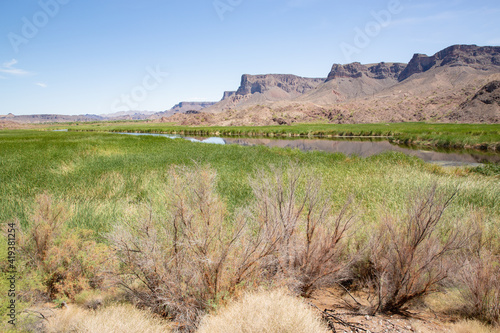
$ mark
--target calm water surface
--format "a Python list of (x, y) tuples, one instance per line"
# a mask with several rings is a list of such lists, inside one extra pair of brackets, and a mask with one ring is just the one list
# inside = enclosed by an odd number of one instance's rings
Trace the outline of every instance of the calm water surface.
[(269, 147), (274, 147), (298, 149), (305, 151), (321, 151), (333, 153), (342, 153), (348, 155), (355, 155), (363, 157), (367, 157), (389, 151), (394, 151), (413, 156), (417, 156), (427, 162), (437, 164), (444, 166), (477, 166), (487, 162), (492, 163), (500, 163), (500, 154), (496, 153), (489, 153), (469, 150), (463, 151), (458, 150), (444, 151), (421, 150), (394, 145), (385, 140), (347, 139), (280, 139), (258, 138), (243, 138), (239, 137), (235, 138), (209, 137), (185, 137), (177, 135), (163, 134), (137, 133), (117, 133), (138, 136), (155, 136), (171, 138), (182, 138), (194, 142), (198, 142), (216, 144), (236, 144), (244, 146), (248, 146), (263, 145)]

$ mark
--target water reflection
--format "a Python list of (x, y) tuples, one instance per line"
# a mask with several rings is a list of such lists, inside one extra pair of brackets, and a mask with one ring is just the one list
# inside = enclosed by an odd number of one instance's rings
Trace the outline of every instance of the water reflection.
[(236, 144), (249, 146), (258, 145), (264, 145), (269, 147), (296, 148), (305, 151), (312, 151), (314, 150), (335, 153), (343, 153), (347, 155), (355, 155), (363, 157), (367, 157), (389, 151), (394, 151), (421, 158), (426, 162), (438, 164), (445, 166), (454, 166), (467, 165), (476, 166), (486, 162), (496, 163), (500, 163), (500, 154), (492, 154), (477, 152), (466, 151), (442, 152), (426, 150), (417, 150), (394, 145), (387, 141), (362, 141), (319, 139), (305, 139), (291, 140), (257, 139), (251, 138), (247, 139), (235, 138), (225, 138), (226, 144)]
[(172, 139), (177, 139), (181, 138), (192, 142), (198, 142), (203, 143), (218, 144), (225, 145), (226, 141), (222, 138), (218, 137), (213, 137), (205, 138), (207, 137), (199, 138), (185, 137), (178, 135), (168, 134), (146, 133), (137, 133), (117, 132), (113, 132), (111, 133), (122, 134), (137, 136), (149, 136), (164, 137)]
[(356, 155), (362, 157), (367, 157), (389, 151), (394, 151), (418, 157), (427, 162), (437, 164), (444, 166), (478, 166), (485, 162), (494, 163), (500, 163), (500, 154), (496, 153), (484, 153), (476, 151), (458, 151), (456, 150), (445, 152), (426, 150), (417, 150), (394, 145), (387, 141), (381, 140), (351, 139), (347, 140), (337, 139), (280, 139), (258, 138), (250, 138), (192, 137), (183, 137), (179, 135), (140, 133), (119, 133), (138, 136), (144, 135), (149, 136), (158, 136), (170, 138), (183, 138), (189, 141), (216, 144), (237, 144), (243, 146), (250, 146), (263, 145), (269, 147), (273, 147), (297, 149), (304, 151), (321, 151), (333, 153), (342, 153), (348, 155)]

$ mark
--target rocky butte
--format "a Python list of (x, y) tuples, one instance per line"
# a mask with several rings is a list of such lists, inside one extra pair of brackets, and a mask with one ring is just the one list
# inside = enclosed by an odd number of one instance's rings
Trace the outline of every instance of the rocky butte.
[(496, 70), (500, 64), (500, 47), (489, 46), (481, 47), (474, 45), (453, 45), (439, 52), (432, 56), (428, 56), (423, 54), (415, 54), (404, 70), (399, 76), (399, 81), (402, 81), (417, 73), (425, 72), (433, 68), (446, 66), (453, 67), (463, 66), (485, 71), (492, 70)]
[(339, 78), (359, 78), (364, 75), (367, 77), (377, 79), (392, 79), (397, 80), (407, 65), (403, 63), (388, 63), (382, 62), (377, 64), (367, 65), (363, 65), (358, 62), (344, 65), (338, 64), (334, 64), (326, 80), (326, 82)]
[(293, 75), (282, 74), (252, 75), (244, 74), (241, 79), (241, 83), (239, 88), (236, 92), (236, 95), (243, 95), (259, 93), (263, 94), (270, 91), (274, 88), (278, 88), (289, 94), (292, 97), (297, 96), (317, 87), (320, 84), (324, 82), (325, 78), (306, 78)]
[[(407, 64), (398, 62), (382, 62), (374, 64), (362, 64), (358, 62), (347, 64), (334, 64), (326, 78), (306, 78), (288, 74), (243, 75), (237, 92), (226, 92), (222, 101), (203, 110), (212, 116), (195, 119), (193, 123), (197, 124), (201, 120), (207, 123), (231, 125), (258, 125), (279, 123), (318, 121), (345, 123), (424, 121), (499, 122), (500, 116), (497, 112), (481, 104), (481, 108), (463, 104), (477, 93), (479, 89), (492, 81), (500, 80), (500, 47), (493, 46), (461, 45), (452, 45), (430, 56), (416, 53)], [(181, 120), (185, 124), (189, 124), (189, 118)], [(462, 112), (465, 108), (469, 108), (466, 113)], [(223, 116), (215, 115), (222, 112)]]

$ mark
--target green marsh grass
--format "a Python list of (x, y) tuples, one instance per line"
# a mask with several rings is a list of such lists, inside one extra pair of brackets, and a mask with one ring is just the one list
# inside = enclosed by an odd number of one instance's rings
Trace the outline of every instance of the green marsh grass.
[(0, 164), (1, 196), (0, 218), (2, 222), (18, 217), (25, 225), (35, 196), (45, 192), (72, 207), (71, 225), (105, 232), (109, 223), (119, 219), (128, 204), (154, 202), (161, 192), (169, 165), (210, 164), (218, 173), (218, 189), (232, 207), (240, 206), (250, 199), (251, 192), (248, 182), (249, 175), (259, 168), (275, 164), (286, 165), (293, 161), (312, 169), (324, 176), (326, 180), (324, 186), (331, 188), (340, 206), (351, 192), (367, 211), (368, 215), (372, 215), (378, 206), (384, 203), (396, 209), (411, 190), (436, 181), (446, 188), (461, 187), (461, 194), (454, 206), (456, 211), (464, 212), (465, 207), (471, 205), (478, 209), (483, 209), (492, 214), (500, 215), (500, 189), (498, 177), (466, 172), (453, 172), (398, 153), (386, 153), (365, 159), (321, 152), (302, 152), (298, 150), (265, 147), (261, 146), (247, 147), (232, 145), (223, 146), (188, 142), (184, 140), (142, 136), (138, 137), (103, 133), (20, 131), (1, 131), (0, 136)]
[(400, 143), (454, 148), (473, 147), (483, 149), (500, 150), (500, 124), (455, 124), (433, 123), (387, 123), (365, 124), (293, 124), (289, 126), (237, 126), (233, 127), (207, 126), (194, 127), (178, 126), (168, 123), (139, 122), (127, 123), (102, 123), (53, 125), (49, 128), (67, 128), (72, 131), (101, 131), (126, 132), (164, 133), (207, 136), (208, 135), (235, 136), (299, 136), (303, 137), (314, 136), (326, 137), (331, 136), (350, 137), (354, 136), (373, 137), (385, 137)]
[[(130, 210), (140, 206), (150, 207), (161, 215), (167, 194), (164, 185), (168, 180), (168, 170), (171, 165), (208, 165), (218, 173), (217, 191), (227, 203), (230, 211), (247, 204), (253, 199), (249, 179), (257, 170), (274, 165), (286, 167), (293, 163), (322, 176), (324, 187), (330, 190), (336, 206), (340, 209), (349, 196), (353, 196), (359, 212), (360, 221), (353, 237), (366, 239), (382, 215), (389, 213), (397, 214), (406, 211), (410, 194), (436, 183), (441, 190), (451, 193), (459, 188), (459, 194), (446, 212), (447, 220), (456, 217), (463, 219), (473, 215), (480, 215), (485, 223), (487, 231), (499, 240), (500, 214), (500, 179), (495, 172), (475, 172), (461, 168), (443, 168), (400, 153), (390, 152), (368, 158), (353, 157), (316, 151), (310, 152), (260, 146), (216, 145), (190, 142), (182, 139), (170, 139), (162, 137), (119, 135), (99, 132), (62, 132), (28, 130), (0, 131), (0, 221), (3, 225), (16, 219), (25, 227), (31, 225), (37, 196), (47, 194), (56, 202), (60, 202), (68, 210), (67, 229), (89, 229), (96, 232), (99, 241), (105, 242), (105, 235), (114, 224), (122, 222)], [(1, 283), (0, 303), (5, 304), (5, 284)], [(29, 288), (30, 281), (20, 279), (19, 288)], [(0, 246), (0, 259), (4, 258), (4, 248)]]

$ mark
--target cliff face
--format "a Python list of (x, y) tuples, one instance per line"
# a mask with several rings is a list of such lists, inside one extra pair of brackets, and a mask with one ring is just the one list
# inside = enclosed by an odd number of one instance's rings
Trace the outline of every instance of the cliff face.
[(363, 65), (358, 62), (349, 64), (344, 65), (338, 64), (334, 64), (328, 76), (326, 82), (339, 78), (360, 78), (364, 76), (375, 79), (393, 79), (397, 80), (399, 76), (407, 65), (403, 63), (387, 63), (383, 62), (371, 65)]
[(223, 98), (220, 100), (224, 100), (230, 98), (230, 97), (235, 95), (236, 93), (236, 91), (225, 91), (223, 95)]
[(293, 96), (302, 94), (313, 89), (326, 80), (323, 78), (305, 78), (293, 75), (279, 74), (257, 75), (252, 75), (244, 74), (242, 77), (240, 86), (235, 95), (246, 95), (258, 93), (262, 94), (274, 88), (278, 88)]
[(253, 106), (283, 101), (290, 101), (310, 91), (315, 89), (325, 81), (325, 78), (306, 78), (294, 75), (284, 74), (276, 74), (254, 75), (244, 74), (241, 78), (241, 82), (237, 91), (226, 91), (221, 101), (215, 105), (204, 110), (202, 112), (215, 113), (233, 109), (240, 109)]
[(447, 66), (453, 67), (460, 66), (465, 66), (480, 70), (490, 70), (491, 68), (500, 66), (500, 47), (489, 46), (485, 47), (479, 47), (475, 45), (453, 45), (431, 56), (420, 54), (415, 54), (408, 65), (400, 75), (399, 77), (399, 81), (403, 81), (414, 74), (425, 72), (433, 68)]
[(416, 73), (422, 73), (434, 68), (447, 66), (451, 67), (464, 66), (486, 71), (496, 67), (500, 66), (500, 47), (489, 46), (481, 47), (474, 45), (454, 45), (438, 52), (432, 56), (428, 56), (423, 54), (415, 54), (411, 60), (407, 65), (402, 63), (382, 63), (371, 65), (363, 65), (357, 62), (344, 65), (334, 64), (327, 78), (326, 82), (339, 78), (360, 78), (364, 76), (377, 79), (395, 79), (401, 82)]

